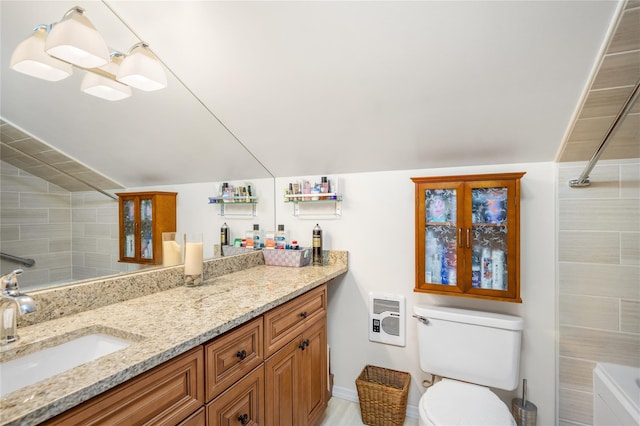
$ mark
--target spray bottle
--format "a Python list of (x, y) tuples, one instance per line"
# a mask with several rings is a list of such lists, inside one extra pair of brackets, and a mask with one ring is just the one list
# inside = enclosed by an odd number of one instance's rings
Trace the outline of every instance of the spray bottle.
[(313, 245), (313, 265), (323, 266), (323, 260), (322, 237), (322, 231), (318, 223), (313, 230), (312, 247)]

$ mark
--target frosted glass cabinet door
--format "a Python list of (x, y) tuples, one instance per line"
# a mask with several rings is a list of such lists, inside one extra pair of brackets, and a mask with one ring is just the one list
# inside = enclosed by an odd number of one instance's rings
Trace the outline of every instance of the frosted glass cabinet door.
[(457, 285), (457, 219), (456, 214), (457, 189), (425, 189), (425, 219), (425, 282), (434, 284), (451, 285)]
[(507, 273), (508, 239), (508, 187), (494, 187), (490, 188), (471, 188), (472, 200), (472, 288), (492, 289), (506, 291), (509, 286)]
[(141, 210), (141, 248), (140, 257), (144, 259), (153, 259), (153, 202), (151, 198), (144, 198), (140, 200)]
[(135, 203), (134, 200), (125, 200), (123, 203), (124, 216), (122, 221), (124, 237), (124, 251), (123, 256), (129, 258), (135, 258), (136, 249), (135, 245), (136, 223), (135, 219), (136, 213)]
[(521, 302), (519, 283), (519, 197), (520, 179), (525, 173), (413, 178), (416, 188), (415, 262), (416, 276), (415, 291), (421, 292), (517, 302)]

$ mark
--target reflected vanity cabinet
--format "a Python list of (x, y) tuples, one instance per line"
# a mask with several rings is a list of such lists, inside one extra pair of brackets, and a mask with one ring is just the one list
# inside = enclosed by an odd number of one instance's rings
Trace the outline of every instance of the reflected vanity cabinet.
[(519, 276), (520, 248), (520, 180), (525, 173), (513, 173), (411, 178), (415, 185), (415, 269), (416, 279), (414, 291), (427, 293), (497, 300), (521, 303)]
[(162, 264), (162, 232), (176, 232), (176, 192), (133, 192), (131, 193), (117, 193), (119, 200), (119, 261), (128, 263), (149, 264)]

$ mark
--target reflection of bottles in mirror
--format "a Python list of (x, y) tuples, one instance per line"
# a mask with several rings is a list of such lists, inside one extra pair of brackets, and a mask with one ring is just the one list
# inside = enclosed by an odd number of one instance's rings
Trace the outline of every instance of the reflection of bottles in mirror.
[(125, 257), (133, 257), (134, 255), (134, 240), (133, 235), (126, 235), (125, 240)]
[(144, 241), (143, 239), (142, 250), (142, 257), (145, 258), (151, 259), (153, 256), (153, 250), (152, 246), (151, 241), (150, 239), (145, 239)]

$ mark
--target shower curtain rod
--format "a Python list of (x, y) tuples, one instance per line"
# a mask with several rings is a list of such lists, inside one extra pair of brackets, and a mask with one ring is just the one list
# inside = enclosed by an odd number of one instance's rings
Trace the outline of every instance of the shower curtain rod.
[(569, 187), (576, 188), (585, 187), (590, 185), (589, 175), (608, 145), (612, 138), (614, 133), (618, 130), (619, 126), (630, 110), (633, 106), (638, 97), (639, 93), (640, 81), (638, 81), (635, 86), (631, 94), (618, 114), (606, 134), (600, 145), (595, 152), (579, 178), (575, 179), (569, 181)]

